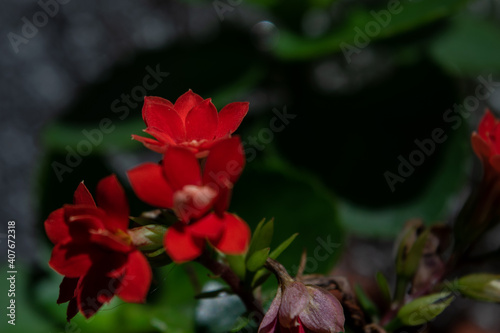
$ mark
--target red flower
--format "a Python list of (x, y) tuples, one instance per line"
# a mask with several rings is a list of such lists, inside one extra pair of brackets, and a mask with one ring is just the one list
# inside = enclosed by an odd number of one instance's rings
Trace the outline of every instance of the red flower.
[[(195, 154), (184, 148), (170, 146), (166, 151), (161, 165), (153, 163), (146, 163), (129, 171), (128, 175), (135, 193), (143, 201), (157, 207), (173, 209), (181, 221), (169, 228), (165, 236), (165, 244), (166, 250), (173, 260), (177, 262), (192, 260), (201, 254), (206, 239), (222, 252), (233, 254), (242, 253), (246, 250), (250, 236), (250, 231), (246, 223), (234, 215), (225, 212), (228, 207), (232, 188), (242, 172), (245, 161), (239, 137), (235, 137), (222, 140), (213, 145), (204, 164), (203, 173)], [(213, 208), (216, 214), (206, 214)]]
[(205, 162), (203, 174), (198, 160), (193, 153), (182, 147), (170, 147), (166, 151), (161, 165), (154, 163), (145, 163), (129, 171), (128, 175), (133, 189), (137, 196), (143, 201), (156, 207), (173, 209), (181, 220), (187, 224), (190, 220), (201, 218), (213, 207), (220, 217), (228, 206), (232, 187), (239, 177), (245, 164), (245, 160), (239, 138), (235, 137), (220, 141), (213, 146)]
[(204, 157), (213, 143), (219, 139), (228, 137), (237, 129), (248, 110), (248, 102), (236, 102), (228, 104), (218, 113), (210, 99), (204, 99), (190, 90), (177, 99), (174, 105), (168, 100), (158, 97), (145, 97), (142, 115), (147, 127), (144, 131), (154, 137), (155, 139), (132, 135), (132, 138), (141, 142), (148, 148), (159, 153), (165, 153), (167, 146), (181, 146), (189, 149), (199, 157)]
[(144, 302), (151, 282), (151, 269), (145, 257), (133, 246), (131, 237), (128, 233), (129, 209), (123, 189), (114, 175), (101, 179), (97, 187), (97, 207), (92, 196), (82, 182), (74, 193), (74, 204), (64, 206), (51, 213), (45, 222), (45, 230), (50, 240), (55, 244), (49, 264), (56, 271), (64, 276), (60, 289), (58, 304), (69, 302), (67, 313), (68, 321), (80, 311), (86, 318), (92, 317), (103, 304), (109, 302), (115, 294), (126, 302)]
[(491, 167), (498, 172), (500, 171), (500, 120), (495, 118), (493, 114), (488, 109), (480, 122), (478, 129), (478, 133), (474, 132), (471, 139), (474, 151), (481, 160), (486, 170), (490, 172)]
[(277, 293), (268, 311), (262, 321), (259, 328), (258, 333), (286, 333), (290, 332), (297, 333), (313, 332), (316, 333), (330, 333), (343, 332), (345, 319), (342, 306), (335, 296), (320, 287), (307, 285), (292, 279), (281, 264), (274, 262), (268, 260), (269, 267), (277, 276), (279, 281), (279, 285)]

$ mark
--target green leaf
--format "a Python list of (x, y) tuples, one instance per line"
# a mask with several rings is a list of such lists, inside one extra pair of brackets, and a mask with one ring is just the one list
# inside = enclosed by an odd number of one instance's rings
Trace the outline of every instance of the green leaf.
[(264, 218), (258, 225), (252, 237), (247, 255), (247, 258), (251, 257), (254, 253), (270, 246), (272, 240), (274, 227), (274, 223), (273, 218), (266, 223)]
[(397, 316), (403, 324), (411, 326), (417, 326), (423, 324), (432, 320), (446, 309), (455, 298), (451, 292), (443, 292), (434, 294), (418, 298), (404, 305), (398, 312)]
[(476, 76), (479, 74), (496, 74), (500, 73), (500, 45), (498, 42), (500, 39), (500, 28), (497, 23), (486, 19), (463, 14), (453, 19), (449, 27), (441, 34), (436, 37), (430, 46), (430, 53), (438, 63), (452, 74), (464, 76)]
[(377, 272), (376, 274), (376, 278), (377, 284), (384, 298), (387, 302), (390, 302), (392, 298), (391, 295), (390, 288), (386, 278), (385, 277), (381, 272)]
[(287, 249), (289, 245), (293, 242), (298, 235), (298, 233), (295, 233), (275, 248), (269, 255), (269, 257), (273, 259), (277, 259), (281, 253)]
[[(360, 40), (359, 36), (363, 34), (367, 37), (360, 39), (370, 42), (398, 35), (407, 32), (451, 15), (463, 6), (468, 1), (462, 0), (444, 0), (440, 1), (428, 0), (418, 1), (401, 1), (396, 11), (386, 19), (387, 24), (380, 23), (382, 19), (377, 19), (375, 14), (369, 8), (364, 9), (357, 6), (352, 6), (350, 12), (343, 15), (348, 18), (342, 24), (337, 26), (329, 33), (318, 38), (309, 38), (284, 30), (280, 31), (280, 37), (274, 49), (274, 53), (279, 57), (285, 59), (306, 59), (315, 58), (338, 52), (343, 49), (349, 49), (348, 45), (355, 49), (362, 50), (363, 47), (357, 47), (355, 40)], [(374, 27), (378, 27), (377, 33), (367, 32)], [(387, 11), (387, 6), (374, 11), (378, 13), (383, 10)]]
[(245, 255), (227, 255), (226, 257), (226, 261), (227, 261), (231, 269), (237, 274), (240, 279), (245, 279), (246, 273)]
[(472, 274), (459, 278), (457, 282), (458, 286), (458, 291), (466, 297), (482, 301), (493, 302), (500, 303), (500, 275), (494, 274), (480, 273)]
[(249, 271), (254, 272), (263, 267), (269, 255), (270, 248), (264, 248), (253, 253), (246, 261), (246, 266)]
[(379, 314), (377, 306), (376, 306), (364, 291), (360, 285), (356, 284), (354, 287), (355, 295), (356, 293), (356, 298), (364, 311), (368, 314), (373, 318), (378, 316)]

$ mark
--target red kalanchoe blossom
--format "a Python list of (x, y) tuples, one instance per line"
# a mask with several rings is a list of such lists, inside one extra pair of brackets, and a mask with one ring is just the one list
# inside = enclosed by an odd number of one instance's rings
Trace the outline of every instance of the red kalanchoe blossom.
[(488, 109), (482, 118), (478, 127), (478, 132), (473, 133), (471, 139), (472, 146), (474, 151), (481, 161), (483, 166), (483, 176), (476, 189), (470, 195), (457, 218), (454, 226), (455, 240), (454, 245), (456, 253), (465, 253), (470, 246), (479, 240), (482, 235), (489, 229), (498, 224), (500, 213), (500, 120), (495, 117)]
[(236, 102), (228, 104), (218, 112), (210, 99), (204, 99), (190, 90), (177, 99), (174, 105), (168, 100), (158, 97), (145, 97), (142, 115), (147, 127), (144, 131), (154, 137), (154, 139), (133, 135), (132, 138), (141, 142), (148, 148), (156, 152), (164, 154), (168, 146), (179, 146), (186, 147), (200, 157), (205, 157), (213, 143), (223, 138), (229, 137), (239, 126), (242, 120), (248, 111), (249, 102)]
[[(128, 175), (135, 193), (141, 200), (156, 207), (173, 209), (181, 221), (170, 228), (165, 235), (165, 242), (166, 251), (174, 261), (179, 262), (192, 260), (200, 255), (206, 240), (222, 252), (230, 254), (236, 254), (243, 253), (248, 246), (250, 235), (249, 229), (245, 222), (236, 216), (225, 212), (227, 210), (233, 185), (241, 174), (245, 161), (239, 137), (234, 137), (222, 140), (213, 145), (206, 160), (202, 172), (199, 162), (194, 153), (184, 148), (171, 146), (166, 150), (161, 165), (153, 163), (146, 163), (129, 171)], [(216, 213), (209, 213), (213, 208)]]
[(323, 289), (317, 286), (305, 285), (301, 282), (297, 281), (290, 277), (282, 265), (275, 261), (268, 259), (267, 266), (277, 276), (279, 283), (278, 291), (268, 311), (263, 319), (259, 328), (258, 333), (303, 333), (309, 332), (316, 333), (330, 333), (343, 332), (345, 319), (342, 306), (335, 296)]
[(478, 132), (473, 132), (471, 140), (474, 151), (481, 160), (487, 172), (492, 171), (491, 166), (497, 173), (500, 172), (500, 120), (494, 117), (491, 111), (487, 110), (480, 123), (478, 128)]
[(58, 304), (69, 302), (67, 313), (68, 321), (80, 311), (87, 319), (95, 314), (103, 304), (109, 302), (115, 295), (128, 302), (144, 302), (151, 282), (151, 269), (148, 262), (142, 253), (135, 248), (128, 230), (129, 216), (129, 209), (124, 191), (116, 177), (112, 175), (101, 180), (97, 187), (96, 205), (93, 198), (84, 184), (81, 182), (74, 194), (74, 204), (65, 206), (52, 212), (45, 222), (45, 230), (50, 240), (55, 244), (49, 264), (56, 271), (64, 276), (60, 289)]
[(243, 169), (245, 162), (239, 137), (234, 137), (217, 142), (212, 148), (210, 153), (206, 159), (202, 173), (199, 161), (192, 152), (184, 148), (171, 146), (167, 149), (161, 164), (151, 163), (145, 163), (129, 171), (128, 174), (133, 190), (141, 200), (156, 207), (173, 209), (179, 218), (186, 223), (194, 219), (200, 218), (213, 208), (220, 217), (227, 209), (233, 184), (237, 181)]

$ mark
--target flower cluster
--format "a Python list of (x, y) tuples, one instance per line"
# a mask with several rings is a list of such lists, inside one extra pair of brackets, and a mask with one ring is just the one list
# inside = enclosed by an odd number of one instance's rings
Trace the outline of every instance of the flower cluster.
[[(194, 260), (203, 253), (207, 242), (219, 251), (228, 254), (241, 254), (246, 251), (250, 240), (250, 230), (246, 223), (236, 215), (227, 212), (233, 187), (244, 167), (245, 159), (240, 139), (231, 135), (238, 127), (248, 110), (248, 103), (231, 103), (218, 112), (209, 98), (205, 100), (190, 90), (173, 102), (157, 97), (145, 97), (143, 117), (147, 127), (146, 132), (156, 139), (132, 136), (148, 148), (163, 155), (160, 163), (145, 163), (129, 171), (128, 175), (134, 192), (141, 200), (174, 216), (176, 220), (162, 235), (164, 250), (176, 263)], [(45, 223), (46, 233), (55, 246), (49, 263), (52, 268), (64, 276), (60, 289), (59, 303), (69, 302), (67, 313), (68, 321), (80, 311), (86, 318), (95, 314), (102, 305), (110, 301), (115, 295), (128, 302), (145, 302), (152, 278), (150, 265), (142, 252), (149, 230), (164, 230), (150, 226), (129, 229), (129, 209), (124, 190), (113, 174), (100, 181), (96, 191), (96, 204), (83, 182), (76, 189), (73, 205), (66, 205), (50, 214)]]
[(72, 205), (67, 205), (51, 213), (45, 222), (45, 230), (50, 240), (55, 244), (49, 264), (56, 271), (65, 276), (60, 286), (59, 304), (69, 302), (67, 313), (68, 321), (80, 311), (87, 319), (115, 295), (129, 302), (144, 302), (151, 282), (151, 269), (144, 255), (134, 247), (128, 230), (129, 210), (124, 191), (114, 176), (108, 176), (100, 181), (97, 187), (97, 205), (83, 182), (77, 187)]

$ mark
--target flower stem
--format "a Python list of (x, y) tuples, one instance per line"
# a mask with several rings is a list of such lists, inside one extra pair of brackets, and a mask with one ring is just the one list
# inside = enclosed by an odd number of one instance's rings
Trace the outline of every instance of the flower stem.
[(244, 285), (238, 276), (226, 265), (212, 258), (210, 254), (205, 251), (197, 260), (197, 261), (209, 270), (215, 275), (218, 276), (225, 281), (236, 295), (238, 295), (253, 319), (260, 322), (264, 315), (261, 304), (254, 296), (251, 290), (244, 289)]

